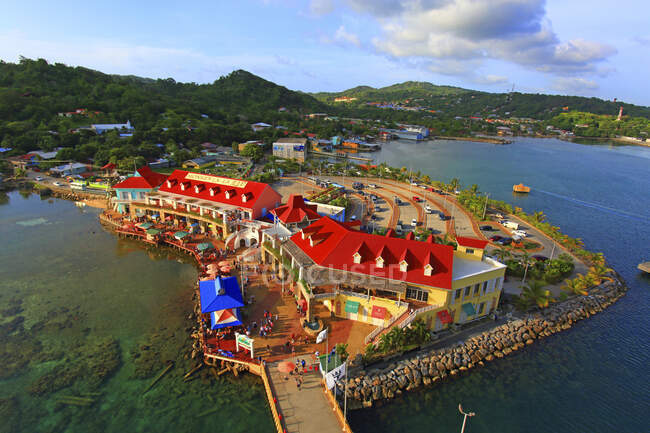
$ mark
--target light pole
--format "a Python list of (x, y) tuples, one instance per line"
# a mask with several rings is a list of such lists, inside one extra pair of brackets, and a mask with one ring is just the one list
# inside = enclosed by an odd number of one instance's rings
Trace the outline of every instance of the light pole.
[(467, 417), (471, 417), (476, 415), (474, 412), (464, 413), (461, 405), (460, 402), (458, 407), (460, 412), (460, 413), (464, 415), (463, 423), (462, 426), (461, 433), (464, 433), (465, 428), (466, 424)]

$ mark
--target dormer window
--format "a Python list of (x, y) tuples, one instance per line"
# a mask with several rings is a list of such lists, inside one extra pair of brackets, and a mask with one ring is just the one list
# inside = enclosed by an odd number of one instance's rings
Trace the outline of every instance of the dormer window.
[(209, 190), (210, 196), (214, 196), (213, 197), (218, 194), (219, 190), (219, 188), (217, 187), (210, 187)]
[(407, 264), (406, 260), (401, 260), (399, 264), (401, 273), (402, 272), (407, 272), (408, 268), (408, 262)]
[(375, 264), (377, 268), (383, 268), (384, 266), (384, 259), (380, 256), (379, 256), (375, 258)]
[(424, 267), (424, 275), (427, 276), (431, 276), (433, 271), (433, 267), (432, 265), (427, 263)]
[(300, 231), (302, 239), (305, 240), (306, 236), (305, 232), (302, 230), (301, 229), (301, 233)]
[(168, 179), (166, 183), (168, 188), (170, 188), (174, 186), (176, 184), (176, 180), (172, 179), (169, 180)]
[(231, 190), (227, 190), (225, 194), (226, 198), (226, 199), (230, 199), (234, 197), (236, 193), (237, 192), (233, 189), (229, 189)]
[(180, 186), (182, 191), (184, 191), (190, 187), (191, 185), (191, 183), (189, 182), (182, 182)]
[(361, 254), (359, 252), (355, 252), (353, 255), (353, 262), (356, 264), (360, 264), (361, 262)]
[(252, 194), (250, 193), (243, 193), (241, 196), (242, 202), (246, 203), (246, 202), (252, 198)]
[(204, 189), (204, 185), (202, 184), (196, 184), (194, 188), (195, 193), (199, 193)]

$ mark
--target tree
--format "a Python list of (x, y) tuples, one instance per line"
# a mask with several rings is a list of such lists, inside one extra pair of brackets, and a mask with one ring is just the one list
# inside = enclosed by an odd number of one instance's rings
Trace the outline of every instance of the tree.
[(255, 143), (248, 143), (240, 153), (243, 156), (251, 158), (254, 161), (258, 161), (263, 157), (264, 153), (263, 149), (259, 145)]
[(512, 257), (512, 255), (510, 251), (505, 248), (501, 248), (495, 251), (494, 252), (494, 253), (498, 260), (503, 263), (504, 262), (508, 259)]
[(604, 281), (613, 281), (613, 278), (607, 275), (613, 271), (613, 269), (607, 267), (603, 264), (599, 263), (594, 263), (589, 269), (589, 275), (593, 278), (596, 285), (600, 284)]
[(534, 212), (531, 216), (533, 220), (537, 223), (541, 223), (545, 221), (546, 219), (546, 215), (541, 211), (536, 211), (538, 212)]
[(536, 305), (540, 308), (544, 308), (548, 307), (551, 300), (552, 300), (551, 295), (549, 290), (544, 290), (544, 286), (541, 281), (535, 280), (530, 280), (527, 284), (520, 287), (523, 289), (520, 297), (526, 300), (528, 304), (532, 305)]
[(565, 292), (574, 295), (587, 295), (588, 293), (581, 278), (577, 278), (573, 279), (570, 279), (566, 281), (564, 286), (560, 288)]
[(347, 351), (348, 344), (346, 343), (340, 343), (336, 344), (335, 349), (336, 353), (341, 360), (344, 361), (348, 358), (349, 355)]
[(406, 332), (406, 341), (410, 344), (421, 344), (429, 341), (431, 337), (430, 333), (425, 324), (420, 318), (411, 323)]
[(460, 186), (460, 180), (457, 178), (452, 178), (450, 182), (447, 186), (448, 191), (453, 191), (451, 192), (458, 190)]

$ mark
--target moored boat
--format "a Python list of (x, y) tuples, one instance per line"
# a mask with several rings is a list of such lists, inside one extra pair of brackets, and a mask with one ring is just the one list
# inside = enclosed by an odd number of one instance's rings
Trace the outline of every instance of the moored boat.
[(638, 266), (638, 269), (645, 272), (650, 274), (650, 261), (642, 263), (641, 262)]
[(524, 184), (521, 183), (517, 185), (513, 185), (513, 192), (522, 193), (529, 193), (530, 191), (530, 187), (524, 185)]

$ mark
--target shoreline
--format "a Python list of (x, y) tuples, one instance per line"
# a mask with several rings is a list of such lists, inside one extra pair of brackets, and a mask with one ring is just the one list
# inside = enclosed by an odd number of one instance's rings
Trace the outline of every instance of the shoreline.
[(373, 368), (372, 365), (351, 365), (346, 390), (344, 384), (338, 384), (339, 391), (346, 392), (350, 409), (369, 408), (376, 404), (386, 403), (408, 391), (413, 391), (460, 376), (473, 368), (482, 367), (488, 362), (505, 357), (541, 339), (571, 328), (573, 324), (605, 310), (626, 294), (628, 288), (621, 276), (616, 271), (610, 281), (602, 282), (590, 290), (588, 295), (575, 297), (553, 305), (542, 311), (522, 313), (522, 316), (469, 337), (460, 343), (451, 343), (443, 348), (431, 350), (423, 349), (414, 355), (393, 363), (388, 359), (377, 360), (376, 364), (391, 363), (387, 368)]
[(432, 136), (432, 139), (430, 136), (429, 141), (436, 140), (444, 140), (461, 141), (480, 142), (496, 144), (500, 144), (503, 145), (512, 143), (512, 140), (504, 139), (496, 137), (492, 138), (488, 137), (466, 137), (444, 136)]

